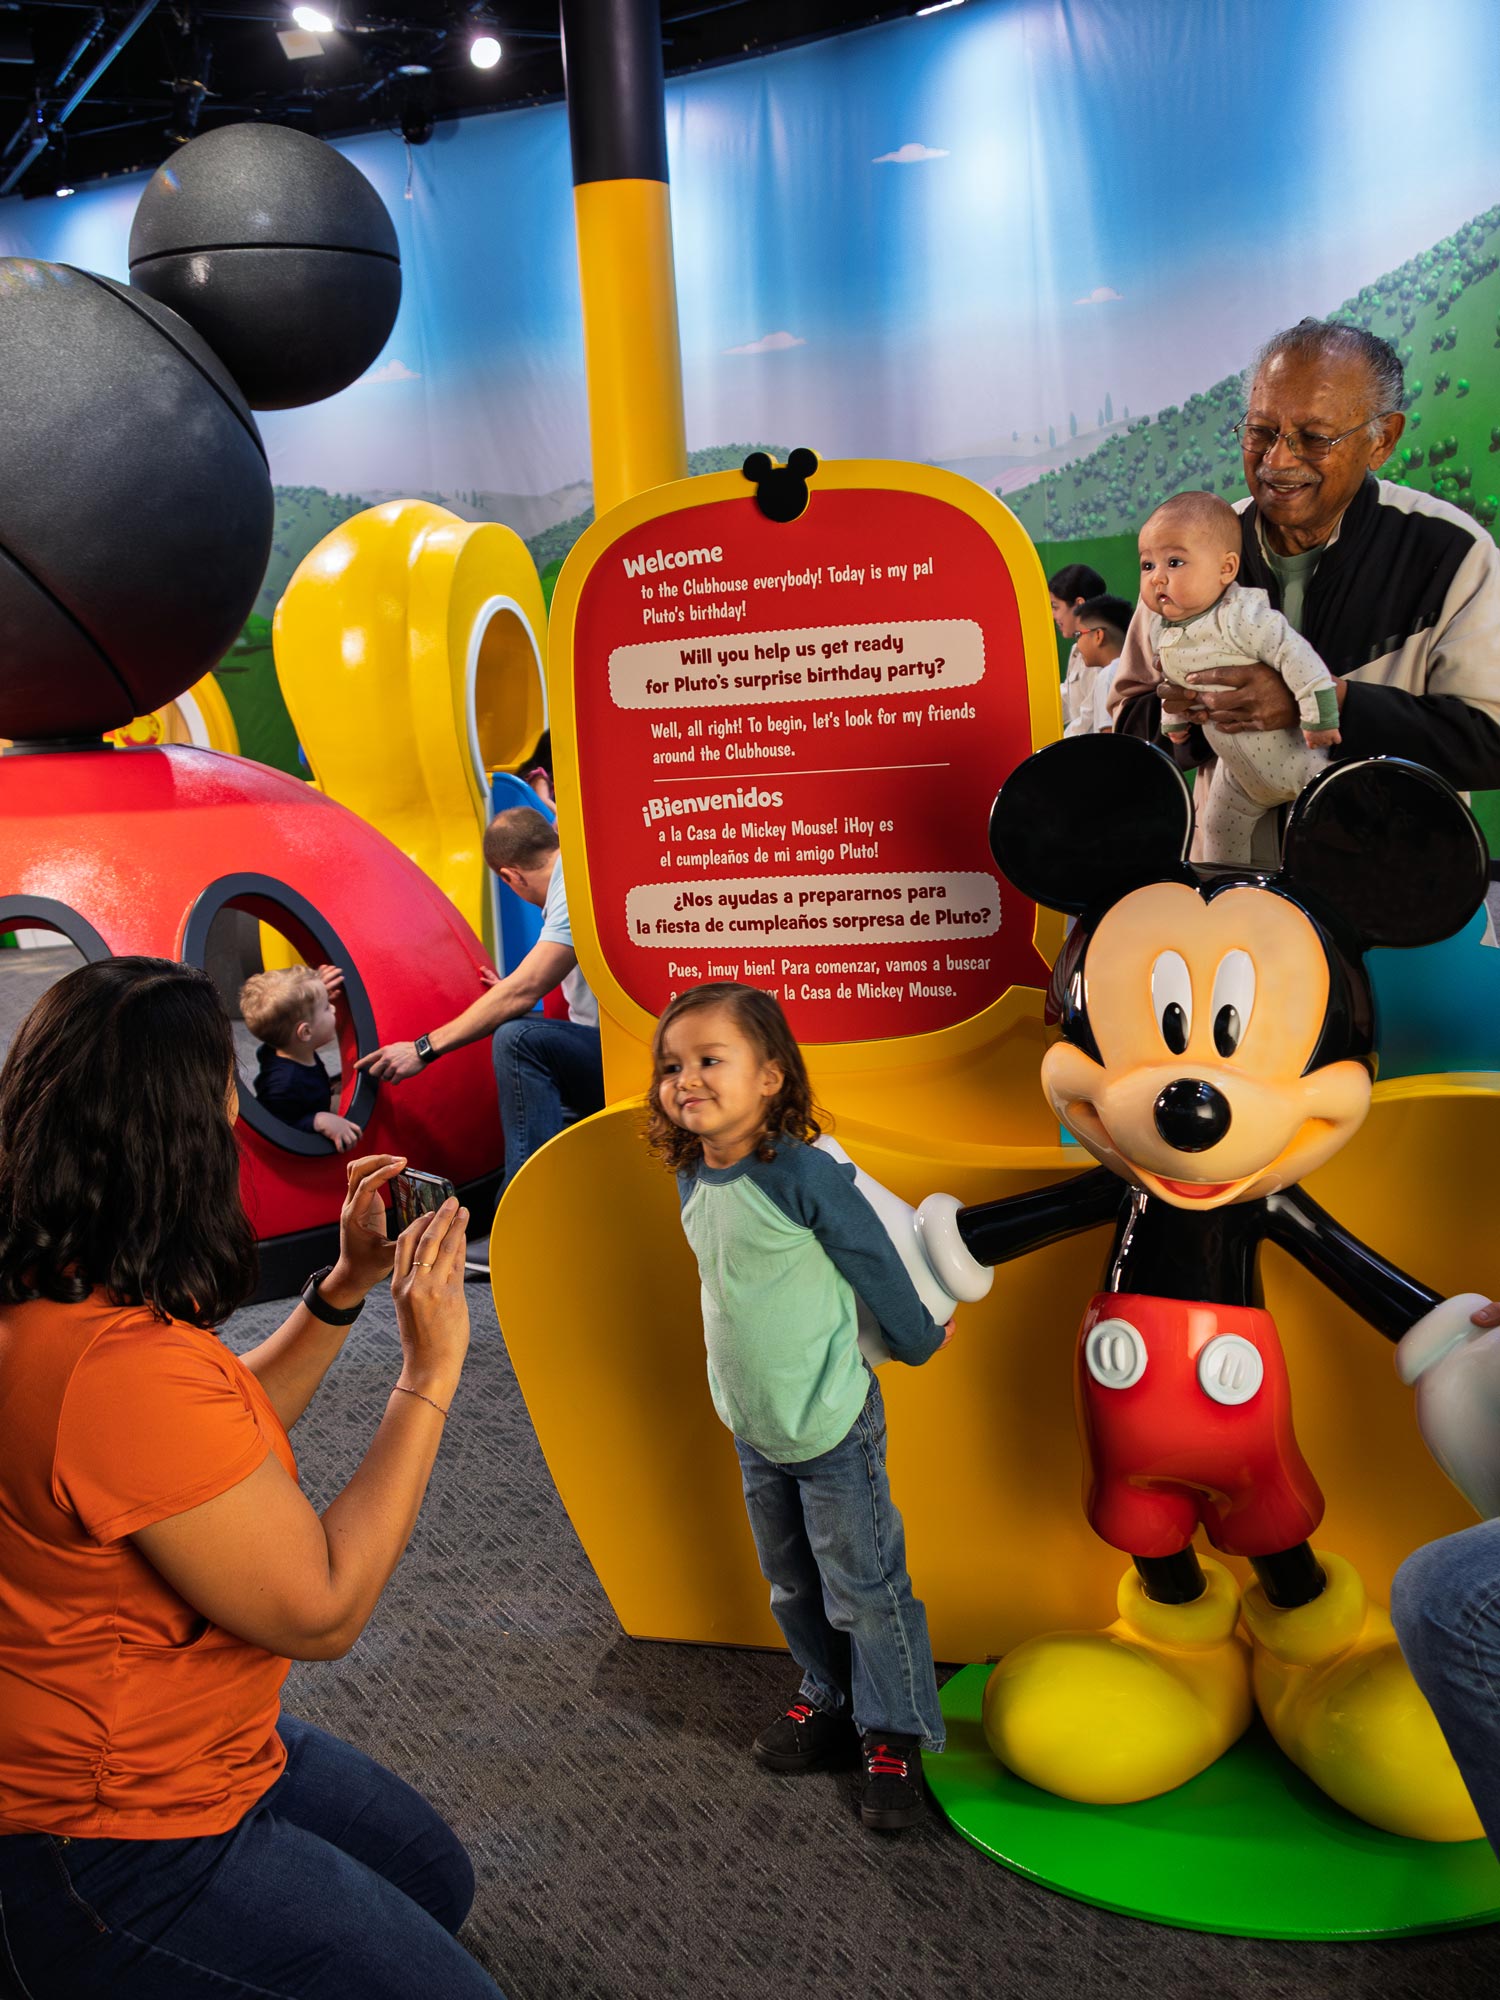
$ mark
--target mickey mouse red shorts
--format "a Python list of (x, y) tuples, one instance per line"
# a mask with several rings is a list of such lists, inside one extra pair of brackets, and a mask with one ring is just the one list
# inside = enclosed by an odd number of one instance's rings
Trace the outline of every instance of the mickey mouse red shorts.
[(1294, 1438), (1285, 1363), (1274, 1323), (1262, 1309), (1208, 1305), (1133, 1294), (1099, 1294), (1085, 1313), (1078, 1353), (1078, 1408), (1086, 1459), (1086, 1513), (1097, 1535), (1131, 1556), (1168, 1556), (1187, 1547), (1200, 1521), (1216, 1549), (1245, 1557), (1276, 1553), (1308, 1540), (1323, 1517), (1324, 1500)]

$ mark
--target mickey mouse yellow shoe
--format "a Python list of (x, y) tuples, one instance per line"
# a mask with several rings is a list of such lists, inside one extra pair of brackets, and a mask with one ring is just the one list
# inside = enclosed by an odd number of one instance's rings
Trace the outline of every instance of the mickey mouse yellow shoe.
[(1252, 1714), (1249, 1650), (1236, 1634), (1239, 1589), (1224, 1568), (1208, 1560), (1205, 1591), (1193, 1604), (1168, 1605), (1147, 1598), (1134, 1569), (1123, 1576), (1118, 1591), (1119, 1620), (1101, 1631), (1054, 1633), (1028, 1640), (1001, 1659), (987, 1682), (983, 1705), (983, 1729), (992, 1751), (1011, 1771), (1046, 1791), (1078, 1801), (1108, 1804), (1133, 1802), (1174, 1789), (1209, 1766), (1243, 1734)]
[(1481, 1825), (1436, 1721), (1402, 1657), (1386, 1610), (1368, 1600), (1361, 1578), (1345, 1559), (1318, 1551), (1327, 1586), (1317, 1600), (1289, 1610), (1273, 1607), (1258, 1582), (1245, 1592), (1243, 1613), (1254, 1643), (1254, 1686), (1257, 1703), (1278, 1745), (1326, 1794), (1367, 1823), (1416, 1839), (1452, 1842), (1481, 1837)]

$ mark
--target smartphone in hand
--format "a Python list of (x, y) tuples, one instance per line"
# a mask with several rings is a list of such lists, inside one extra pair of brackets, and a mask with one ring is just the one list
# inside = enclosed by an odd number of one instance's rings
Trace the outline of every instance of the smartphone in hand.
[(405, 1169), (394, 1177), (389, 1184), (392, 1212), (395, 1216), (399, 1232), (423, 1215), (435, 1212), (445, 1200), (457, 1196), (453, 1183), (443, 1177), (413, 1169)]

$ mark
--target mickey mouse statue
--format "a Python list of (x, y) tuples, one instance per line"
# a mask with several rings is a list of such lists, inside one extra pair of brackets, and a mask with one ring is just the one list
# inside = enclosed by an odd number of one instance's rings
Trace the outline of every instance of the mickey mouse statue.
[[(266, 454), (250, 408), (286, 408), (322, 398), (357, 378), (386, 342), (401, 299), (396, 234), (375, 189), (332, 148), (286, 127), (234, 125), (193, 140), (147, 183), (131, 230), (131, 286), (66, 266), (0, 258), (0, 733), (11, 738), (0, 791), (0, 930), (33, 925), (57, 929), (91, 958), (137, 952), (205, 962), (214, 918), (227, 906), (272, 924), (309, 960), (343, 967), (345, 1077), (353, 1055), (457, 1013), (482, 990), (483, 946), (422, 872), (379, 833), (302, 781), (239, 758), (183, 747), (111, 749), (101, 737), (173, 698), (218, 662), (244, 624), (263, 579), (276, 513)], [(345, 1176), (329, 1141), (276, 1121), (245, 1091), (239, 1117), (246, 1200), (261, 1239), (264, 1294), (294, 1290), (329, 1239)], [(501, 1144), (488, 1050), (478, 1044), (456, 1054), (408, 1101), (382, 1102), (365, 1079), (344, 1109), (372, 1147), (405, 1154), (474, 1190), (493, 1178)]]
[[(1042, 1086), (1058, 1118), (1102, 1165), (1064, 1183), (922, 1219), (929, 1261), (955, 1292), (966, 1275), (1107, 1221), (1114, 1231), (1104, 1278), (1084, 1317), (1077, 1353), (1077, 1401), (1087, 1464), (1086, 1509), (1096, 1534), (1131, 1558), (1111, 1627), (1031, 1638), (1002, 1659), (985, 1688), (984, 1733), (1002, 1763), (1038, 1786), (1070, 1799), (1118, 1803), (1167, 1792), (1206, 1768), (1240, 1736), (1257, 1704), (1280, 1748), (1333, 1799), (1376, 1826), (1431, 1841), (1476, 1838), (1481, 1829), (1450, 1754), (1400, 1655), (1389, 1621), (1348, 1561), (1309, 1545), (1323, 1515), (1323, 1498), (1295, 1440), (1286, 1363), (1259, 1284), (1259, 1245), (1271, 1240), (1402, 1349), (1409, 1378), (1459, 1348), (1473, 1361), (1472, 1299), (1445, 1302), (1348, 1233), (1296, 1184), (1351, 1139), (1370, 1105), (1376, 1032), (1364, 950), (1437, 942), (1469, 920), (1487, 890), (1487, 851), (1471, 815), (1441, 779), (1389, 758), (1331, 766), (1294, 804), (1277, 873), (1191, 868), (1192, 800), (1177, 766), (1149, 743), (1088, 736), (1049, 746), (1023, 763), (999, 792), (990, 827), (998, 867), (1027, 897), (1076, 919), (1053, 969), (1048, 1006), (1062, 1033), (1042, 1061)], [(1243, 1594), (1229, 1572), (1191, 1547), (1199, 1525), (1215, 1549), (1247, 1559), (1256, 1579)]]

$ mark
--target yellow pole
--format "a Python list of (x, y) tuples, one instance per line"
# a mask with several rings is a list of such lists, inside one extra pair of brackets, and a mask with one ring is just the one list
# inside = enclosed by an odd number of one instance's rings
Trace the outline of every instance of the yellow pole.
[(571, 133), (596, 515), (654, 486), (686, 476), (687, 465), (666, 159), (659, 0), (561, 0), (563, 48)]

